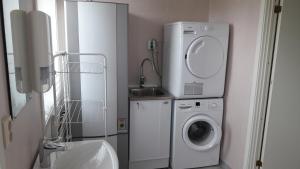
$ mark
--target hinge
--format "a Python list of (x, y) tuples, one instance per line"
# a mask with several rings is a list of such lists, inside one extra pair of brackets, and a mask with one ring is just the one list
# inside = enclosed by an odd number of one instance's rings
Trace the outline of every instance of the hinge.
[(274, 13), (278, 13), (276, 14), (281, 13), (282, 9), (282, 6), (280, 5), (276, 5), (274, 9)]
[(256, 163), (256, 167), (262, 167), (262, 161), (261, 160), (257, 160)]

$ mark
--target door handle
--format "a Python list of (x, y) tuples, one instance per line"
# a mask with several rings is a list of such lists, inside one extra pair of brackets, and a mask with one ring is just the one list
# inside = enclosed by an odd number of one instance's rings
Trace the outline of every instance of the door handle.
[(190, 105), (182, 105), (184, 106), (179, 106), (180, 109), (189, 109), (193, 107)]
[(195, 34), (197, 33), (193, 30), (184, 30), (184, 34)]

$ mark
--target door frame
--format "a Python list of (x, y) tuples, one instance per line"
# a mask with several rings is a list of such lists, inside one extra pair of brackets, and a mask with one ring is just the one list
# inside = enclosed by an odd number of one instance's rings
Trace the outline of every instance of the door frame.
[(256, 52), (255, 59), (255, 66), (253, 74), (253, 79), (254, 79), (251, 90), (251, 95), (247, 130), (246, 147), (245, 151), (243, 169), (257, 169), (256, 161), (260, 160), (261, 154), (262, 142), (264, 133), (264, 129), (266, 118), (268, 102), (270, 84), (274, 54), (278, 19), (279, 15), (274, 12), (275, 6), (280, 4), (281, 0), (262, 0), (261, 3), (261, 7), (257, 40)]

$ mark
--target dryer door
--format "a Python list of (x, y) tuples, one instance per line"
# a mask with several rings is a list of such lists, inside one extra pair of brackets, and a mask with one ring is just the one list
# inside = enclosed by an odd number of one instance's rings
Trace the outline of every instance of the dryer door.
[(189, 119), (185, 124), (183, 128), (183, 134), (182, 132), (184, 142), (188, 145), (191, 149), (199, 151), (205, 151), (211, 149), (220, 143), (221, 138), (222, 134), (221, 128), (219, 126), (214, 120), (207, 116), (202, 115), (198, 115)]
[(186, 64), (189, 71), (195, 76), (199, 78), (206, 79), (211, 77), (218, 73), (222, 66), (224, 61), (224, 52), (223, 47), (220, 41), (213, 37), (209, 36), (204, 36), (198, 38), (192, 42), (187, 51), (186, 60)]

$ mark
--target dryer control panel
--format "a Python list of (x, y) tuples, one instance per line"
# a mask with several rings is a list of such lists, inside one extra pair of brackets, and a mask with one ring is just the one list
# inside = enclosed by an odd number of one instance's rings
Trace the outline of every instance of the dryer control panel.
[(221, 98), (219, 99), (207, 99), (189, 100), (176, 100), (175, 103), (175, 107), (177, 111), (185, 112), (196, 111), (206, 111), (211, 110), (209, 111), (216, 110), (222, 110), (223, 108), (223, 99)]

